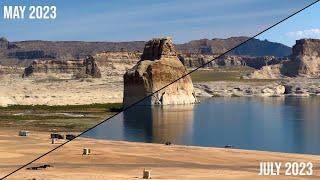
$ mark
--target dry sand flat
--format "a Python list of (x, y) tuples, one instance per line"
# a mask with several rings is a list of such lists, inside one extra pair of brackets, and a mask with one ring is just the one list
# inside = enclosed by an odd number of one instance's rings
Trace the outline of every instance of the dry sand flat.
[(109, 103), (122, 102), (122, 94), (123, 86), (121, 77), (105, 77), (101, 79), (95, 79), (71, 80), (50, 79), (50, 77), (44, 78), (27, 78), (23, 79), (15, 74), (13, 75), (7, 75), (4, 77), (0, 78), (1, 87), (0, 88), (0, 106), (4, 106), (12, 104), (27, 105), (32, 105), (36, 104), (47, 105), (89, 104), (98, 103)]
[[(113, 179), (141, 179), (143, 168), (151, 170), (152, 179), (300, 179), (304, 178), (313, 179), (319, 179), (320, 173), (320, 156), (289, 154), (218, 148), (191, 147), (174, 145), (170, 146), (159, 144), (134, 143), (130, 142), (98, 140), (79, 138), (36, 162), (30, 166), (37, 166), (47, 164), (54, 166), (43, 170), (30, 170), (24, 169), (7, 178), (16, 180), (25, 179)], [(49, 134), (45, 133), (37, 133), (31, 132), (31, 136), (24, 139), (16, 136), (16, 131), (7, 131), (1, 131), (0, 166), (0, 175), (4, 175), (24, 163), (55, 146), (50, 144)], [(291, 161), (306, 162), (311, 161), (314, 165), (314, 175), (310, 177), (297, 177), (279, 176), (275, 177), (265, 176), (258, 176), (260, 161), (269, 161), (286, 162)], [(92, 150), (92, 154), (88, 156), (83, 156), (82, 151), (83, 147), (87, 147)], [(284, 170), (280, 169), (283, 175)]]
[(59, 144), (52, 145), (48, 133), (31, 132), (30, 137), (18, 137), (18, 130), (0, 128), (0, 177), (2, 177), (6, 174), (16, 169), (22, 165), (28, 162), (53, 148)]

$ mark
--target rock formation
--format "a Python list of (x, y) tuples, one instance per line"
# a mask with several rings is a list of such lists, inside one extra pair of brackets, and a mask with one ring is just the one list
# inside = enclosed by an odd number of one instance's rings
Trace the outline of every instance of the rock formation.
[(294, 74), (303, 75), (314, 77), (318, 77), (320, 74), (320, 40), (316, 39), (300, 39), (302, 40), (297, 40), (295, 45), (293, 47), (292, 61), (297, 67), (296, 72), (294, 72)]
[(283, 76), (280, 71), (282, 66), (282, 64), (278, 64), (276, 65), (265, 66), (258, 70), (254, 71), (253, 73), (248, 76), (249, 78), (254, 79), (278, 79)]
[(263, 79), (275, 79), (280, 78), (283, 76), (291, 77), (295, 77), (299, 76), (316, 78), (320, 77), (320, 40), (316, 39), (302, 39), (296, 41), (296, 43), (293, 47), (293, 51), (290, 60), (283, 61), (279, 64), (271, 66), (267, 66), (255, 72), (249, 76), (250, 78)]
[(94, 58), (91, 56), (87, 56), (87, 57), (83, 62), (83, 63), (85, 70), (85, 74), (90, 76), (94, 78), (101, 78), (101, 75), (100, 70), (97, 65)]
[(105, 52), (98, 53), (93, 57), (97, 60), (96, 61), (100, 68), (102, 74), (109, 77), (112, 76), (119, 76), (122, 80), (122, 77), (128, 69), (132, 68), (140, 60), (142, 53), (138, 52), (131, 52), (125, 51), (113, 52), (107, 51)]
[[(21, 41), (11, 42), (4, 38), (0, 38), (0, 61), (2, 65), (12, 65), (27, 66), (34, 60), (44, 60), (48, 59), (57, 60), (84, 59), (87, 55), (94, 55), (105, 51), (112, 52), (128, 51), (129, 52), (142, 52), (145, 44), (145, 41), (117, 42), (92, 42), (70, 41)], [(204, 39), (187, 42), (183, 44), (176, 44), (175, 47), (179, 53), (196, 53), (204, 55), (214, 55), (223, 53), (248, 39), (248, 37), (232, 37), (225, 39)], [(292, 49), (282, 44), (254, 39), (234, 50), (230, 55), (253, 56), (268, 56), (283, 57), (289, 55)]]
[(100, 70), (97, 65), (94, 58), (91, 56), (87, 56), (87, 58), (83, 60), (70, 60), (66, 61), (56, 60), (34, 60), (29, 67), (25, 68), (24, 72), (23, 77), (28, 77), (35, 74), (39, 73), (50, 74), (70, 74), (76, 76), (86, 77), (89, 76), (95, 78), (100, 78), (101, 76)]
[(217, 65), (220, 66), (230, 67), (231, 66), (246, 66), (246, 63), (243, 57), (237, 56), (224, 56), (222, 57), (221, 57), (215, 60)]
[(258, 57), (242, 56), (228, 55), (215, 59), (218, 55), (213, 55), (193, 54), (185, 54), (183, 53), (178, 55), (180, 60), (186, 67), (191, 68), (196, 68), (202, 66), (207, 68), (218, 67), (234, 67), (247, 66), (252, 68), (259, 69), (263, 67), (268, 65), (279, 64), (282, 60), (284, 58), (279, 58), (272, 56), (264, 56)]
[(114, 52), (107, 51), (105, 52), (98, 53), (94, 56), (97, 61), (99, 61), (99, 63), (108, 62), (119, 62), (119, 61), (127, 63), (133, 62), (137, 63), (140, 60), (142, 53), (138, 52), (128, 52), (130, 51)]
[[(248, 37), (232, 37), (225, 39), (221, 39), (217, 38), (209, 40), (210, 39), (203, 39), (191, 41), (187, 43), (181, 44), (176, 45), (177, 49), (180, 53), (189, 53), (212, 54), (221, 54), (231, 49), (249, 39)], [(270, 42), (266, 40), (262, 41), (258, 39), (251, 39), (241, 46), (233, 50), (230, 54), (231, 55), (254, 56), (254, 57), (259, 56), (267, 56), (284, 57), (290, 55), (291, 51), (291, 48), (279, 43)]]
[[(216, 67), (218, 66), (215, 61), (211, 61), (217, 56), (215, 55), (208, 55), (196, 53), (180, 53), (178, 56), (179, 60), (188, 68), (196, 68), (201, 66), (202, 67), (209, 68)], [(212, 62), (208, 63), (210, 61)]]
[(9, 43), (7, 39), (3, 37), (1, 37), (0, 40), (0, 49), (8, 49), (9, 45)]
[(179, 78), (187, 74), (187, 70), (179, 60), (171, 38), (167, 37), (168, 38), (154, 39), (146, 43), (141, 59), (135, 66), (124, 74), (124, 106), (128, 106), (157, 91), (160, 90), (160, 91), (154, 94), (143, 101), (138, 105), (157, 105), (180, 104), (191, 104), (197, 102), (194, 91), (192, 81), (189, 75), (161, 90), (165, 86), (173, 82)]

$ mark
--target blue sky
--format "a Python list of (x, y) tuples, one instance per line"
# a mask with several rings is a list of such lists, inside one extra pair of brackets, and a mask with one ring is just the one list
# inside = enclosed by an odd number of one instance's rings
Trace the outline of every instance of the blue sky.
[[(2, 6), (7, 5), (56, 5), (58, 9), (58, 16), (56, 20), (0, 20), (0, 36), (7, 37), (10, 41), (29, 40), (39, 39), (40, 40), (72, 40), (95, 41), (120, 41), (147, 40), (154, 37), (167, 36), (173, 36), (176, 43), (181, 43), (196, 39), (206, 38), (210, 39), (215, 38), (225, 38), (233, 36), (252, 36), (262, 30), (314, 1), (314, 0), (222, 0), (218, 1), (208, 0), (112, 0), (105, 1), (97, 0), (50, 0), (43, 1), (35, 0), (11, 0), (13, 1), (1, 2), (1, 17), (3, 14)], [(314, 9), (304, 13), (303, 17), (299, 17), (294, 20), (285, 27), (281, 26), (278, 31), (274, 30), (273, 33), (268, 33), (258, 38), (264, 39), (266, 38), (272, 41), (276, 41), (291, 45), (294, 40), (294, 32), (319, 28), (314, 20), (319, 17), (319, 4)]]
[(295, 40), (303, 38), (315, 38), (320, 39), (320, 3), (316, 3), (316, 4), (298, 14), (293, 17), (282, 23), (258, 37), (260, 39), (267, 39), (271, 41), (274, 41), (283, 43), (287, 45), (291, 46), (295, 44)]

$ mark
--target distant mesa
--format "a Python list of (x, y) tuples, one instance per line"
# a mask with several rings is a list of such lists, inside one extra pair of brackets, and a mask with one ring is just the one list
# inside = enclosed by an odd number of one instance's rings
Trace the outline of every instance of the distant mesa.
[(187, 70), (178, 58), (177, 53), (172, 42), (172, 37), (168, 37), (164, 38), (151, 40), (146, 43), (141, 59), (133, 68), (128, 70), (124, 75), (124, 98), (123, 100), (124, 106), (128, 106), (157, 91), (160, 90), (160, 91), (154, 94), (143, 101), (138, 105), (158, 105), (181, 104), (189, 104), (196, 103), (197, 99), (194, 92), (192, 81), (189, 75), (188, 75), (167, 87), (161, 90), (159, 89), (171, 83), (187, 74)]
[(86, 77), (101, 78), (101, 73), (99, 68), (96, 63), (94, 58), (91, 56), (86, 56), (88, 57), (82, 60), (69, 60), (65, 61), (59, 60), (34, 60), (31, 64), (31, 65), (26, 68), (24, 72), (23, 77), (28, 77), (37, 74), (58, 74), (56, 75), (65, 74), (70, 74), (74, 76), (84, 78)]
[(287, 56), (291, 54), (291, 48), (282, 44), (273, 42), (266, 41), (266, 40), (262, 41), (258, 39), (252, 39), (248, 40), (250, 37), (245, 37), (239, 36), (241, 37), (232, 37), (224, 39), (215, 38), (211, 40), (207, 39), (194, 40), (186, 43), (176, 45), (178, 52), (185, 53), (209, 54), (221, 54), (229, 50), (246, 41), (246, 43), (236, 48), (229, 53), (227, 53), (231, 55), (244, 56), (268, 56), (283, 57)]
[[(60, 60), (83, 59), (88, 55), (95, 55), (102, 52), (120, 52), (124, 51), (129, 52), (142, 52), (146, 41), (113, 42), (93, 42), (71, 41), (42, 41), (36, 40), (11, 42), (4, 38), (0, 38), (0, 62), (2, 65), (13, 66), (11, 65), (28, 66), (33, 60), (42, 59), (55, 59)], [(248, 37), (232, 37), (224, 39), (206, 39), (194, 40), (180, 44), (175, 44), (175, 47), (178, 53), (183, 55), (194, 54), (201, 56), (211, 56), (223, 53), (230, 49), (247, 40), (248, 40)], [(259, 39), (252, 39), (245, 44), (229, 53), (230, 55), (243, 56), (265, 56), (284, 57), (291, 54), (291, 48), (279, 43), (257, 40)], [(201, 63), (199, 59), (194, 59), (195, 63)]]

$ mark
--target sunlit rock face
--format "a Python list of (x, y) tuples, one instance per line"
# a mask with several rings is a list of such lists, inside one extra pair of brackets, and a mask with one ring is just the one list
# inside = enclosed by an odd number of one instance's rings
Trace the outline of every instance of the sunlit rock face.
[(277, 79), (285, 76), (288, 77), (303, 77), (320, 78), (320, 39), (302, 39), (301, 40), (297, 40), (295, 44), (292, 49), (292, 54), (290, 60), (284, 61), (279, 64), (271, 66), (266, 66), (259, 70), (255, 72), (249, 77), (259, 79)]
[(182, 78), (176, 82), (165, 88), (160, 89), (175, 81), (179, 78), (187, 74), (187, 70), (178, 58), (177, 54), (170, 37), (165, 37), (167, 38), (154, 39), (146, 43), (141, 59), (133, 68), (128, 70), (124, 75), (124, 106), (130, 105), (155, 92), (157, 92), (138, 104), (143, 105), (158, 105), (181, 104), (191, 104), (197, 102), (194, 91), (192, 81), (189, 75)]
[(39, 75), (46, 76), (49, 74), (54, 74), (59, 75), (63, 74), (78, 75), (82, 77), (86, 77), (101, 78), (101, 75), (100, 70), (96, 63), (94, 58), (91, 56), (87, 56), (87, 58), (82, 60), (70, 60), (66, 61), (56, 60), (34, 60), (29, 67), (25, 68), (24, 72), (23, 77), (27, 77), (35, 75)]
[(293, 47), (293, 57), (292, 61), (296, 63), (297, 65), (297, 71), (296, 73), (300, 75), (304, 75), (313, 77), (317, 76), (318, 78), (320, 74), (320, 40), (318, 39), (300, 39), (302, 40), (297, 40), (295, 45)]

